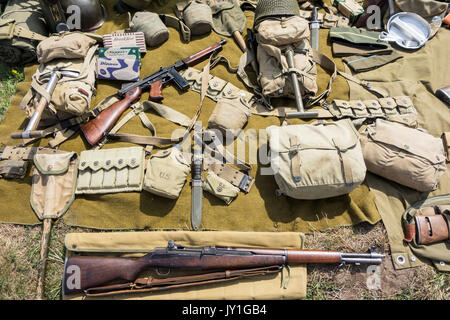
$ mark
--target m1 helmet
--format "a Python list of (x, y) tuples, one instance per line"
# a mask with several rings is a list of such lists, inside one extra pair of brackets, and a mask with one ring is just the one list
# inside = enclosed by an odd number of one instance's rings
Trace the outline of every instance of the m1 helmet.
[(297, 0), (260, 0), (257, 4), (255, 11), (255, 25), (261, 20), (268, 17), (289, 16), (300, 15), (300, 12)]

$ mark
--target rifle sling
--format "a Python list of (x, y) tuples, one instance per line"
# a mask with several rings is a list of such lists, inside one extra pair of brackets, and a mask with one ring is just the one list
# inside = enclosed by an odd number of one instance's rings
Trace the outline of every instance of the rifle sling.
[(249, 277), (258, 276), (263, 276), (280, 272), (284, 266), (274, 265), (276, 266), (263, 267), (248, 269), (230, 270), (194, 275), (166, 278), (160, 279), (151, 277), (143, 278), (139, 278), (132, 282), (121, 284), (116, 284), (86, 289), (84, 292), (87, 297), (92, 297), (107, 296), (119, 294), (127, 294), (144, 293), (167, 290), (181, 288), (187, 288), (195, 286), (227, 282)]

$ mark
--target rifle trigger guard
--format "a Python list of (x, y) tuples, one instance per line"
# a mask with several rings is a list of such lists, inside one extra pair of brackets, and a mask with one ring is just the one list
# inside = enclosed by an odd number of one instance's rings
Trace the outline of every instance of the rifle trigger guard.
[(158, 267), (157, 268), (156, 266), (155, 271), (158, 276), (168, 276), (171, 272), (171, 268), (168, 268), (168, 269), (167, 273), (161, 273)]

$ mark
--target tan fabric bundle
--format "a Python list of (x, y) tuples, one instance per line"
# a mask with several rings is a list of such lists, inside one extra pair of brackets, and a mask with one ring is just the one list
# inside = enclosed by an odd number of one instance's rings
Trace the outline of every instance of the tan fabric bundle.
[(45, 87), (52, 73), (59, 73), (60, 75), (58, 82), (50, 98), (50, 103), (44, 111), (41, 118), (41, 124), (46, 125), (50, 125), (72, 117), (82, 115), (90, 109), (92, 99), (95, 95), (96, 91), (95, 87), (96, 75), (96, 63), (97, 59), (96, 54), (97, 47), (96, 42), (93, 38), (82, 33), (74, 32), (53, 36), (41, 42), (37, 49), (38, 59), (41, 63), (32, 78), (31, 87), (22, 100), (21, 105), (25, 110), (28, 116), (31, 117), (41, 97), (46, 95)]
[(52, 36), (47, 39), (42, 41), (37, 47), (38, 63), (46, 63), (54, 59), (71, 59), (84, 58), (92, 46), (96, 44), (96, 40), (88, 36), (81, 33), (64, 33)]
[(310, 95), (314, 96), (318, 90), (316, 80), (317, 72), (313, 57), (312, 49), (309, 43), (310, 34), (308, 21), (303, 18), (296, 16), (289, 17), (269, 18), (262, 21), (255, 27), (256, 37), (258, 43), (257, 52), (257, 58), (259, 65), (259, 74), (258, 79), (261, 86), (263, 95), (270, 97), (294, 97), (294, 92), (289, 73), (288, 63), (283, 51), (288, 45), (294, 47), (294, 63), (302, 95)]
[(363, 131), (361, 141), (365, 160), (368, 170), (385, 178), (419, 191), (425, 192), (437, 189), (439, 180), (446, 170), (445, 162), (446, 158), (443, 148), (442, 140), (434, 137), (422, 130), (407, 127), (400, 124), (380, 119), (378, 119), (375, 124), (369, 126)]

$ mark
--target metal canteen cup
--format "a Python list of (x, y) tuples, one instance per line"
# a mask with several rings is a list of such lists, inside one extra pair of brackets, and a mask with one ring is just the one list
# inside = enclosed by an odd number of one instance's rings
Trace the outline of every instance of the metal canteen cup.
[(419, 15), (409, 12), (400, 12), (390, 17), (386, 28), (387, 32), (385, 31), (381, 32), (379, 39), (385, 41), (392, 41), (401, 47), (407, 49), (419, 49), (427, 42), (431, 34), (431, 28), (429, 23)]

